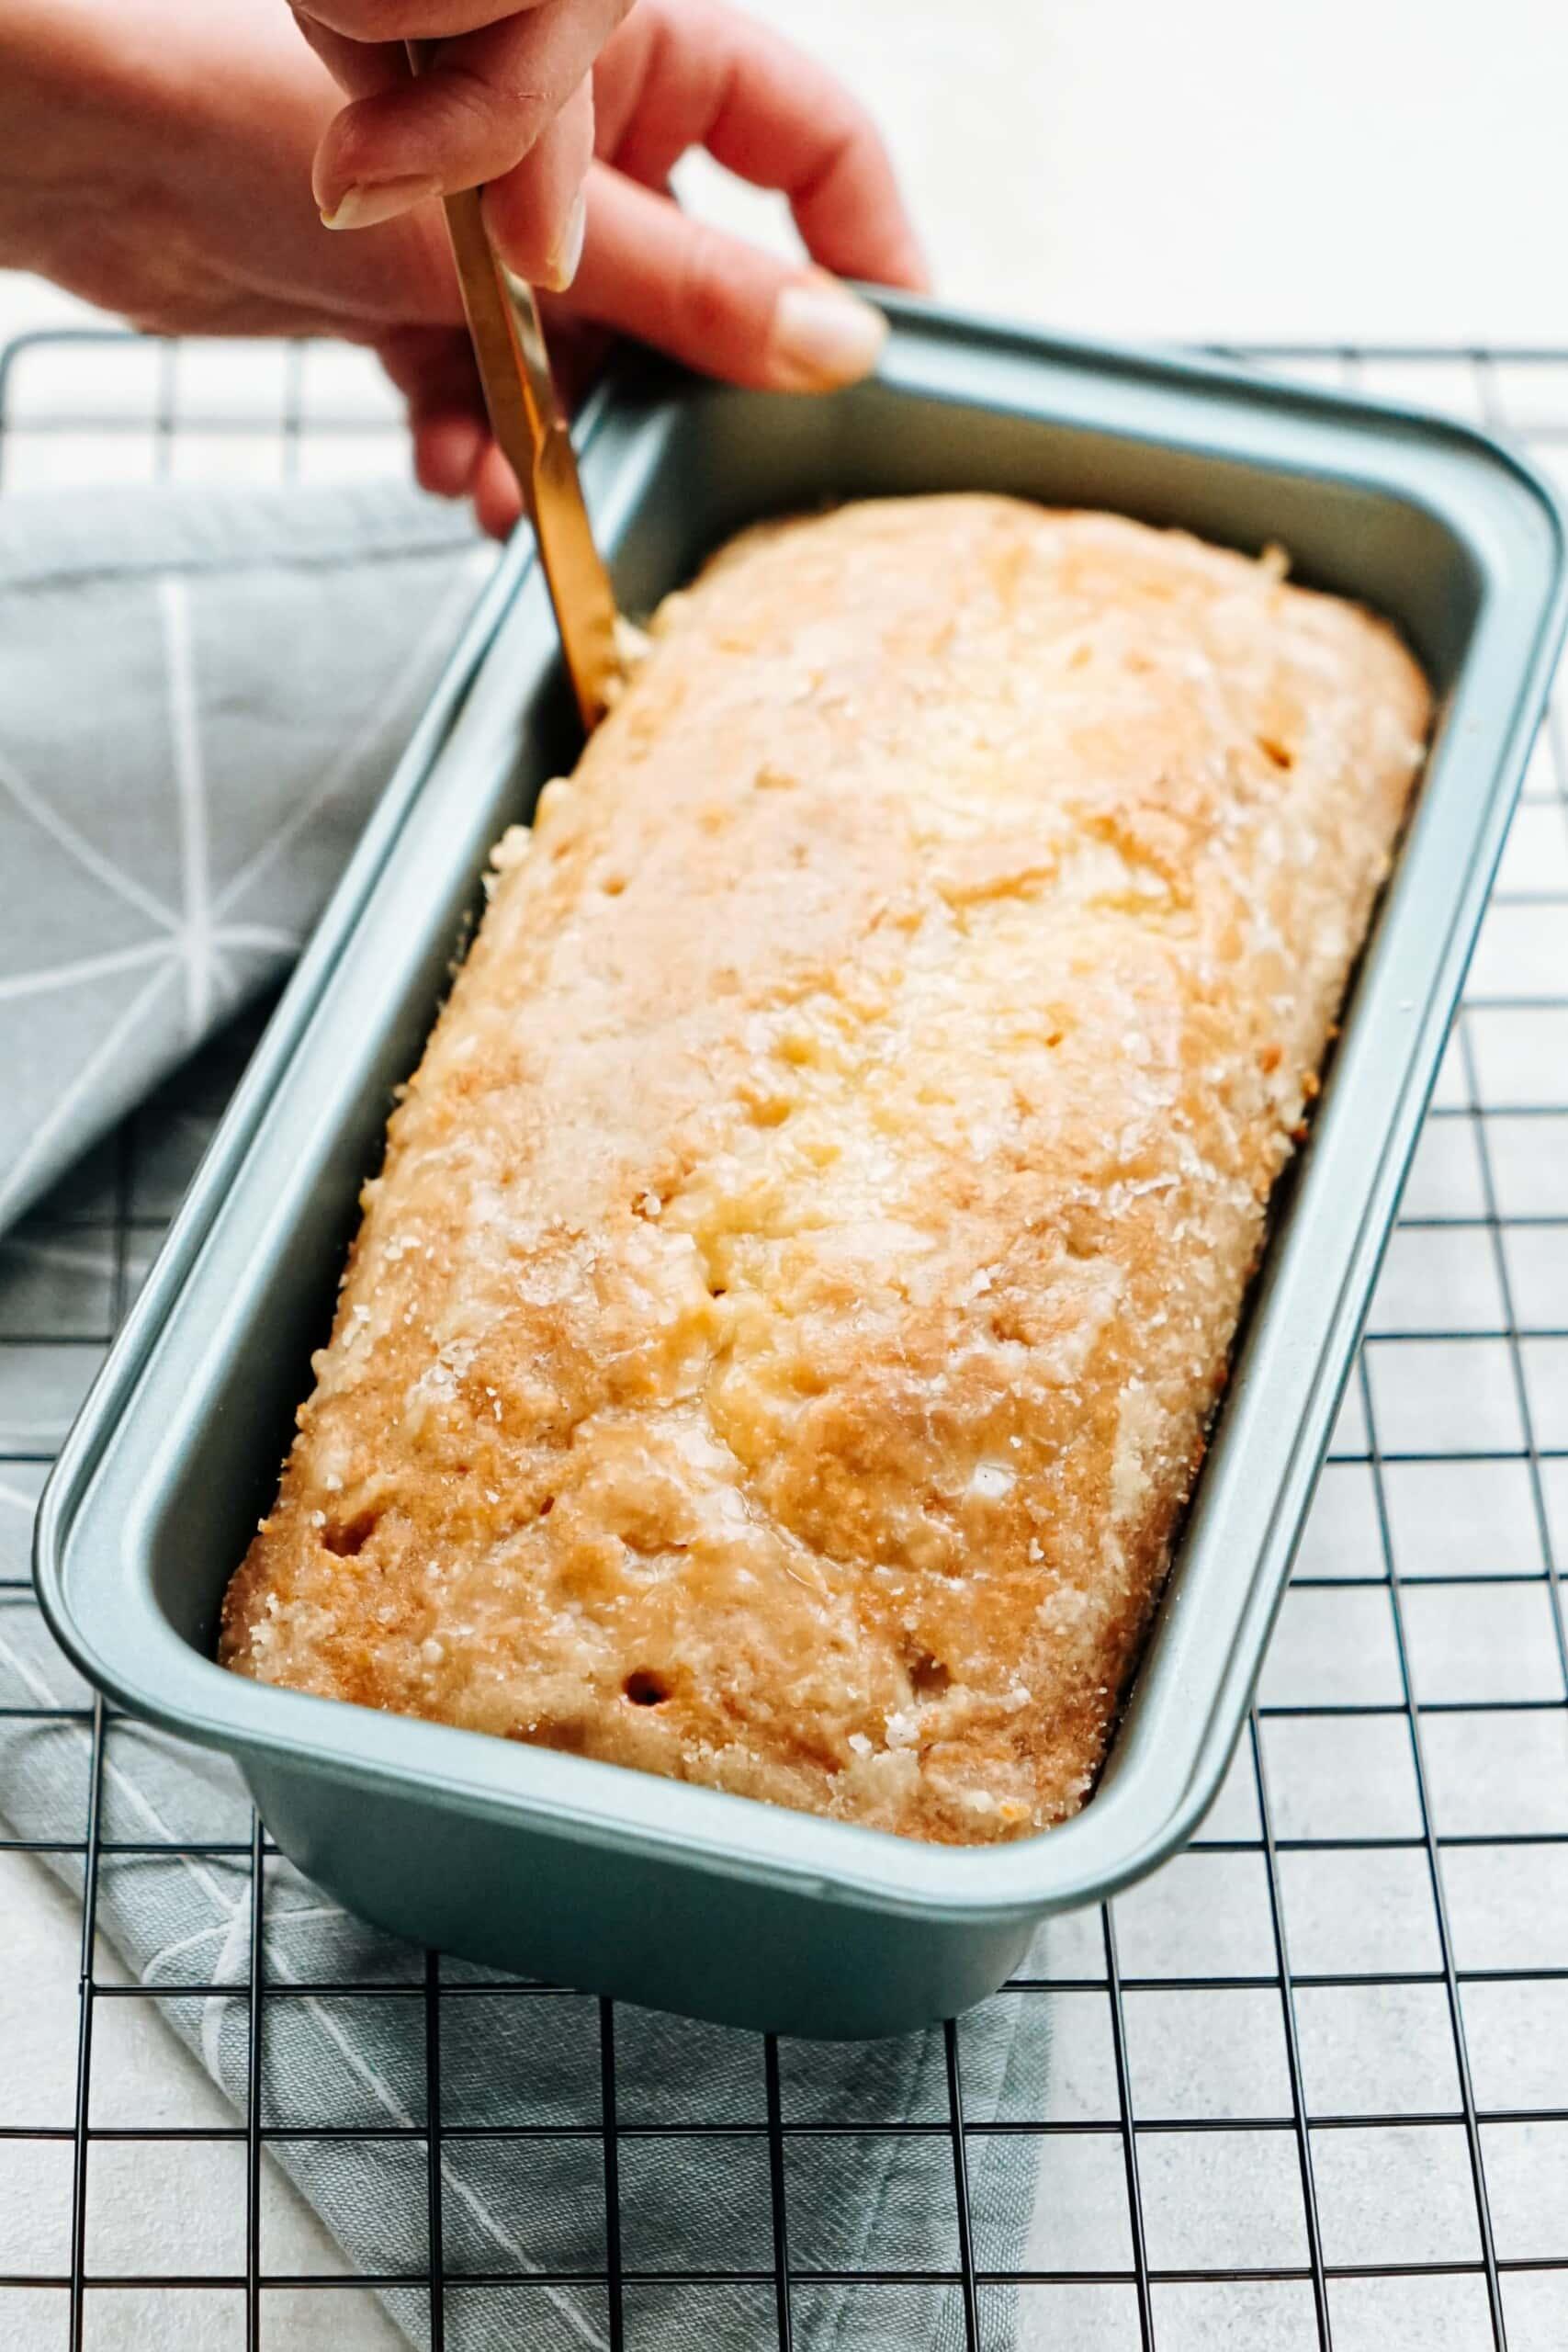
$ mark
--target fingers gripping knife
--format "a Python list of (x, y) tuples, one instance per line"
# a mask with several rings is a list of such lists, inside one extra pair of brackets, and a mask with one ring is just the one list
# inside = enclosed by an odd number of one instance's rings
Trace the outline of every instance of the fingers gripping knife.
[[(493, 251), (483, 219), (479, 188), (446, 196), (446, 217), (491, 428), (515, 473), (532, 521), (570, 676), (587, 732), (602, 718), (621, 674), (614, 593), (587, 514), (565, 411), (555, 387), (534, 289), (509, 271)], [(412, 72), (422, 71), (430, 44), (408, 43)]]

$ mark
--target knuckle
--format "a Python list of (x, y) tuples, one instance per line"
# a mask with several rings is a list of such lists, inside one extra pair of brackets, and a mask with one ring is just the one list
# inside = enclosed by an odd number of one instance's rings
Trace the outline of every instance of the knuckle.
[(288, 0), (294, 15), (310, 19), (349, 39), (369, 43), (456, 37), (505, 17), (517, 0)]
[(396, 14), (395, 8), (389, 9), (384, 0), (310, 0), (309, 6), (296, 2), (292, 12), (299, 18), (351, 40), (373, 41), (395, 37), (391, 19)]
[(550, 112), (547, 96), (525, 79), (512, 80), (502, 72), (484, 72), (454, 58), (427, 86), (433, 98), (437, 98), (454, 131), (465, 130), (491, 141), (503, 130), (514, 160), (522, 155), (542, 131)]
[(734, 319), (737, 300), (736, 273), (732, 252), (727, 241), (713, 231), (695, 225), (684, 246), (676, 294), (676, 311), (689, 335), (705, 346), (727, 334)]
[(505, 202), (491, 200), (486, 211), (491, 232), (505, 263), (519, 275), (531, 279), (541, 274), (549, 258), (547, 225), (542, 219), (540, 208), (528, 192), (519, 192), (507, 186)]
[(881, 136), (872, 113), (859, 99), (843, 91), (833, 109), (830, 121), (826, 125), (821, 164), (813, 178), (820, 185), (846, 168), (854, 166), (882, 154)]
[(320, 166), (333, 185), (345, 187), (378, 178), (398, 164), (394, 125), (389, 125), (381, 104), (373, 97), (346, 104), (328, 128), (320, 151)]
[(852, 96), (847, 100), (842, 132), (842, 145), (846, 151), (881, 155), (886, 150), (880, 127), (871, 109), (860, 98)]

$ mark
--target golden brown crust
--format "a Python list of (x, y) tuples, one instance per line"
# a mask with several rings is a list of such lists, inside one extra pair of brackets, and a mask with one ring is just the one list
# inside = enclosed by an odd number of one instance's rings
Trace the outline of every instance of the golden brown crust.
[(1167, 1562), (1263, 1226), (1419, 762), (1428, 699), (1416, 667), (1381, 624), (1237, 557), (1120, 520), (976, 496), (885, 501), (749, 537), (666, 612), (647, 665), (528, 833), (506, 837), (489, 914), (392, 1128), (280, 1492), (226, 1599), (221, 1656), (258, 1678), (590, 1754), (931, 1839), (989, 1840), (1061, 1820), (1087, 1793)]

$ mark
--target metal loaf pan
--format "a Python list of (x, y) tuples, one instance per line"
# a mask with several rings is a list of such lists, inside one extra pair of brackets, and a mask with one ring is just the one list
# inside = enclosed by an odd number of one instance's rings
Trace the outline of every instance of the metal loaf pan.
[(627, 610), (647, 609), (732, 529), (764, 514), (851, 494), (982, 486), (1125, 512), (1251, 549), (1279, 540), (1305, 581), (1363, 599), (1401, 627), (1440, 691), (1443, 717), (1418, 806), (1362, 967), (1310, 1143), (1286, 1184), (1233, 1379), (1145, 1662), (1095, 1797), (1070, 1825), (999, 1849), (941, 1849), (583, 1759), (255, 1685), (212, 1662), (220, 1592), (272, 1491), (389, 1103), (430, 1026), (490, 843), (576, 748), (541, 582), (521, 539), (510, 552), (357, 853), (215, 1140), (160, 1261), (62, 1456), (39, 1519), (37, 1580), (50, 1623), (78, 1666), (124, 1707), (236, 1757), (280, 1848), (353, 1909), (410, 1938), (524, 1973), (749, 2026), (840, 2037), (897, 2030), (962, 2009), (1003, 1982), (1045, 1914), (1099, 1898), (1159, 1863), (1190, 1835), (1219, 1786), (1250, 1698), (1563, 629), (1563, 524), (1548, 492), (1512, 456), (1464, 428), (1171, 357), (1090, 349), (902, 305), (877, 380), (830, 401), (744, 395), (628, 362), (584, 420), (584, 480)]

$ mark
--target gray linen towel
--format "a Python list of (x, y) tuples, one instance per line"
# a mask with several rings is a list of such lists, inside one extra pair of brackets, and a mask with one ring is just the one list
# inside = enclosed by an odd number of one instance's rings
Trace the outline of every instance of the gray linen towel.
[[(460, 518), (406, 493), (358, 490), (328, 493), (151, 493), (0, 507), (0, 1223), (15, 1215), (216, 1023), (282, 970), (319, 909), (480, 582), (487, 560)], [(598, 2004), (581, 1996), (507, 1990), (488, 1972), (447, 1962), (440, 2007), (443, 2096), (445, 2256), (448, 2268), (514, 2275), (603, 2271), (605, 2256)], [(786, 2143), (791, 2259), (819, 2272), (952, 2271), (958, 2253), (942, 2037), (934, 2031), (864, 2046), (785, 2045), (782, 2062), (785, 2116), (826, 2128)], [(766, 2117), (760, 2040), (621, 2007), (615, 2012), (618, 2120), (686, 2127), (690, 2137), (629, 2135), (619, 2144), (621, 2259), (632, 2270), (767, 2271), (773, 2259), (766, 2140), (692, 2127), (756, 2124)], [(417, 2131), (424, 2120), (426, 2053), (422, 1956), (359, 1925), (280, 1862), (267, 1872), (263, 2121)], [(98, 1926), (146, 1985), (236, 1984), (233, 1998), (171, 1996), (162, 2011), (241, 2112), (246, 2101), (250, 1897), (246, 1860), (166, 1852), (107, 1858), (99, 1872)], [(268, 2146), (361, 2270), (420, 2275), (428, 2264), (425, 2153), (416, 2138), (270, 2140)], [(122, 1720), (107, 1736), (104, 1837), (162, 1845), (248, 1839), (249, 1803), (227, 1764)], [(821, 2352), (960, 2346), (963, 2316), (953, 2289), (911, 2284), (796, 2290), (795, 2342)], [(464, 2352), (607, 2346), (607, 2303), (598, 2283), (536, 2283), (449, 2294), (446, 2342)], [(81, 1722), (0, 1715), (0, 1817), (22, 1838), (81, 1838), (87, 1735)], [(962, 2029), (964, 2093), (970, 2123), (1043, 2116), (1049, 2005), (1027, 1993), (987, 2003)], [(662, 2347), (755, 2346), (773, 2334), (771, 2290), (724, 2285), (638, 2289), (637, 2340)], [(1019, 2263), (1033, 2201), (1038, 2143), (999, 2132), (969, 2148), (977, 2262), (1002, 2271)], [(23, 1710), (79, 1706), (85, 1695), (28, 1598), (0, 1606), (0, 1704)], [(0, 1474), (0, 1577), (22, 1568), (30, 1498)], [(383, 2298), (413, 2343), (427, 2341), (426, 2297), (414, 2286)], [(1011, 2298), (985, 2296), (985, 2339), (998, 2352), (1014, 2340)], [(357, 2000), (309, 1987), (392, 1984), (409, 1992)], [(560, 2135), (468, 2136), (515, 2124), (556, 2127)], [(39, 1279), (26, 1249), (5, 1282)], [(79, 1856), (51, 1864), (79, 1886)]]
[(368, 485), (319, 492), (154, 490), (6, 500), (0, 513), (0, 1226), (5, 1226), (215, 1026), (286, 968), (322, 904), (493, 558), (461, 514), (409, 492)]
[[(354, 1920), (280, 1860), (267, 1868), (261, 2118), (267, 2128), (360, 2127), (408, 2137), (271, 2139), (267, 2146), (362, 2271), (423, 2274), (428, 2266), (424, 2016), (423, 1955)], [(587, 1996), (509, 1990), (492, 1971), (444, 1961), (440, 2046), (443, 2143), (444, 2260), (452, 2271), (604, 2273), (606, 2242), (598, 2004)], [(788, 2135), (786, 2198), (792, 2260), (805, 2269), (866, 2273), (953, 2269), (958, 2259), (953, 2163), (947, 2117), (944, 2040), (936, 2030), (872, 2043), (785, 2043), (780, 2059), (785, 2119), (825, 2130)], [(628, 2270), (768, 2271), (773, 2259), (762, 2045), (759, 2037), (615, 2006), (617, 2122), (671, 2126), (671, 2137), (630, 2134), (618, 2143), (620, 2249)], [(247, 2083), (250, 1894), (248, 1857), (111, 1856), (99, 1864), (98, 1923), (137, 1980), (148, 1985), (234, 1984), (233, 1998), (168, 1997), (160, 2011), (243, 2114)], [(152, 1844), (248, 1840), (250, 1804), (228, 1764), (123, 1720), (107, 1736), (101, 1828), (106, 1840)], [(795, 2339), (805, 2352), (959, 2352), (964, 2335), (955, 2291), (915, 2284), (795, 2290)], [(446, 2343), (465, 2352), (591, 2352), (608, 2346), (606, 2294), (598, 2282), (457, 2290), (448, 2294)], [(963, 2022), (961, 2046), (966, 2120), (973, 2125), (1043, 2113), (1048, 2004), (1021, 1993), (987, 2003)], [(80, 1724), (0, 1721), (0, 1807), (13, 1835), (60, 1838), (63, 1805), (81, 1826), (87, 1737)], [(638, 2340), (660, 2352), (750, 2352), (773, 2339), (772, 2290), (750, 2284), (634, 2290)], [(1006, 2132), (970, 2140), (970, 2192), (978, 2264), (1003, 2270), (1019, 2264), (1034, 2192), (1035, 2142)], [(30, 1604), (0, 1610), (0, 1687), (11, 1705), (71, 1706), (84, 1694)], [(416, 2346), (428, 2342), (424, 2289), (383, 2289), (383, 2301)], [(987, 2297), (987, 2352), (1011, 2344), (1010, 2298)], [(405, 1985), (408, 1995), (310, 1994), (312, 1985)], [(471, 2136), (518, 2125), (556, 2128), (561, 2136)], [(79, 1890), (81, 1858), (57, 1857), (51, 1867)]]

